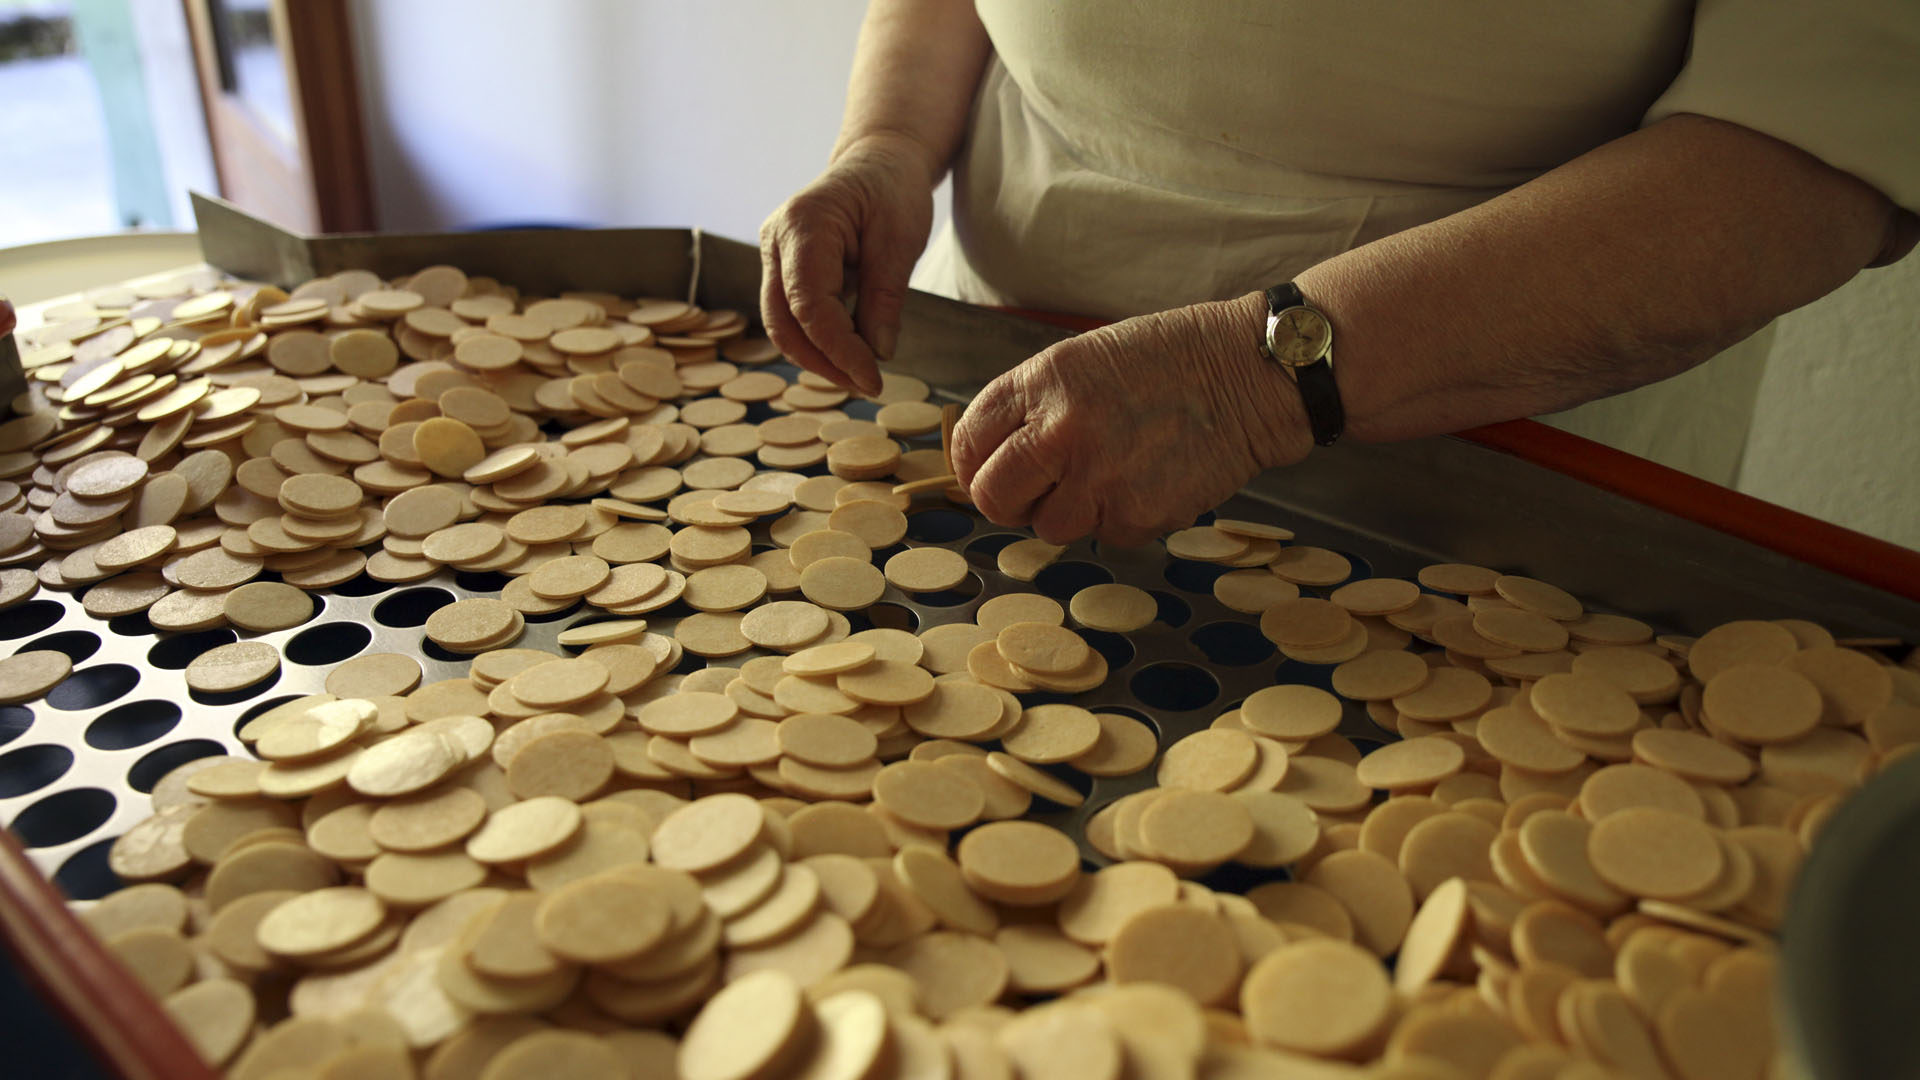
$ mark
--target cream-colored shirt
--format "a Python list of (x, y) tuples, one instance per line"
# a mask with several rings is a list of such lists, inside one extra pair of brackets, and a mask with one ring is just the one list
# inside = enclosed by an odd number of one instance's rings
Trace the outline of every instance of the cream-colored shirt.
[[(1245, 293), (1288, 279), (1334, 254), (1475, 205), (1641, 125), (1681, 111), (1718, 116), (1784, 139), (1879, 186), (1903, 206), (1920, 206), (1920, 6), (1912, 0), (1556, 0), (1343, 0), (1333, 3), (1293, 0), (977, 0), (995, 51), (976, 97), (968, 137), (954, 169), (954, 216), (916, 272), (915, 285), (968, 300), (1113, 318)], [(1735, 477), (1771, 334), (1767, 330), (1680, 377), (1551, 417), (1557, 425), (1726, 484)]]

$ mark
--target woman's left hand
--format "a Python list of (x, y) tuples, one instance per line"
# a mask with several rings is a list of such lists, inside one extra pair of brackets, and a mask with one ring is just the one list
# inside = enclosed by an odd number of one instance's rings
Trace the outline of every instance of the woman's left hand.
[(1264, 296), (1256, 293), (1227, 301), (1196, 305), (1126, 320), (1058, 343), (991, 382), (969, 405), (953, 437), (952, 456), (959, 481), (985, 516), (1001, 525), (1030, 525), (1038, 537), (1058, 545), (1090, 534), (1106, 545), (1135, 546), (1190, 523), (1230, 496), (1260, 470), (1299, 461), (1313, 445), (1297, 391), (1286, 373), (1257, 351), (1267, 318)]

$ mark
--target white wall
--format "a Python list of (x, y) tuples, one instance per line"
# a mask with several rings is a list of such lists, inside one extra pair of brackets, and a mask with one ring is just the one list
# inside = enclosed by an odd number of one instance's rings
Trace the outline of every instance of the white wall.
[(1757, 405), (1755, 424), (1742, 467), (1740, 488), (1750, 494), (1914, 548), (1920, 548), (1920, 255), (1912, 255), (1891, 267), (1865, 271), (1835, 293), (1781, 319)]
[[(766, 214), (819, 170), (837, 131), (863, 0), (547, 0), (354, 0), (360, 67), (381, 224), (389, 230), (424, 230), (535, 222), (605, 225), (692, 225), (750, 242)], [(1920, 547), (1920, 269), (1919, 255), (1891, 269), (1874, 271), (1781, 323), (1739, 485), (1752, 494), (1895, 542)]]
[(692, 225), (751, 242), (766, 213), (820, 170), (837, 131), (863, 0), (718, 0), (693, 4), (679, 0), (355, 0), (353, 14), (376, 193), (382, 227), (391, 230), (461, 228), (527, 222), (599, 225)]

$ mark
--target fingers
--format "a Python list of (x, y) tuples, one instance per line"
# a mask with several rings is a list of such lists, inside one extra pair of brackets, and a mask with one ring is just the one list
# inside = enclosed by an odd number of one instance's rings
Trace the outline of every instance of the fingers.
[(888, 230), (878, 230), (863, 245), (858, 277), (859, 297), (856, 309), (856, 323), (860, 334), (880, 361), (887, 362), (893, 358), (914, 259), (906, 247), (887, 235)]
[[(1165, 493), (1163, 485), (1148, 477), (1135, 477), (1142, 488), (1157, 494), (1144, 495), (1130, 484), (1106, 487), (1110, 497), (1101, 501), (1101, 516), (1093, 535), (1103, 547), (1125, 549), (1143, 546), (1171, 530), (1191, 523), (1191, 517), (1180, 519), (1183, 506), (1178, 495)], [(1191, 483), (1181, 483), (1181, 487), (1190, 487)]]
[(1033, 412), (1022, 386), (1020, 368), (995, 380), (970, 403), (955, 431), (951, 447), (955, 474), (978, 508), (990, 521), (1007, 526), (1030, 525), (1037, 536), (1051, 544), (1064, 544), (1094, 534), (1103, 542), (1128, 547), (1143, 545), (1158, 534), (1137, 511), (1103, 504), (1096, 496), (1101, 484), (1073, 467), (1074, 449), (1065, 433), (1080, 427), (1070, 422), (1049, 422)]
[(1047, 543), (1062, 546), (1093, 533), (1100, 521), (1099, 509), (1093, 498), (1090, 486), (1077, 478), (1069, 478), (1062, 481), (1040, 499), (1033, 512), (1031, 527), (1036, 536)]
[(762, 317), (770, 338), (785, 356), (801, 367), (851, 391), (877, 395), (881, 385), (871, 349), (855, 334), (852, 320), (840, 298), (846, 275), (847, 244), (834, 237), (832, 230), (801, 220), (809, 211), (790, 203), (772, 216), (761, 230), (762, 275), (761, 286)]
[(963, 488), (971, 488), (974, 477), (1001, 443), (1026, 421), (1026, 404), (1014, 381), (1015, 375), (1011, 371), (993, 380), (968, 405), (955, 428), (950, 446), (950, 454), (956, 477)]
[(1010, 526), (1026, 525), (1030, 522), (1036, 503), (1059, 481), (1063, 464), (1057, 454), (1047, 452), (1039, 426), (1028, 424), (1018, 428), (1001, 443), (975, 475), (968, 489), (976, 507), (988, 518), (998, 524)]
[(761, 280), (761, 304), (762, 320), (769, 337), (781, 353), (801, 368), (837, 382), (839, 378), (838, 369), (813, 345), (794, 318), (788, 304), (781, 269), (781, 259), (774, 222), (769, 222), (762, 230), (761, 251), (763, 268)]
[(826, 239), (808, 229), (789, 226), (780, 240), (781, 279), (790, 313), (811, 344), (830, 362), (833, 370), (821, 373), (843, 386), (871, 395), (882, 389), (872, 352), (856, 333), (853, 322), (839, 298), (844, 283), (846, 246)]

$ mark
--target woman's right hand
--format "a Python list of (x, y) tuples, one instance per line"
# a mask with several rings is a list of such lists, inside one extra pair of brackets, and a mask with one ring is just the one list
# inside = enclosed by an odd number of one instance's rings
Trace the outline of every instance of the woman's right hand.
[[(936, 172), (923, 146), (900, 136), (869, 136), (846, 147), (820, 176), (776, 210), (760, 228), (762, 319), (775, 346), (794, 363), (853, 391), (876, 395), (882, 387), (876, 362), (892, 359), (910, 274), (929, 237)], [(856, 297), (851, 315), (842, 297)]]

